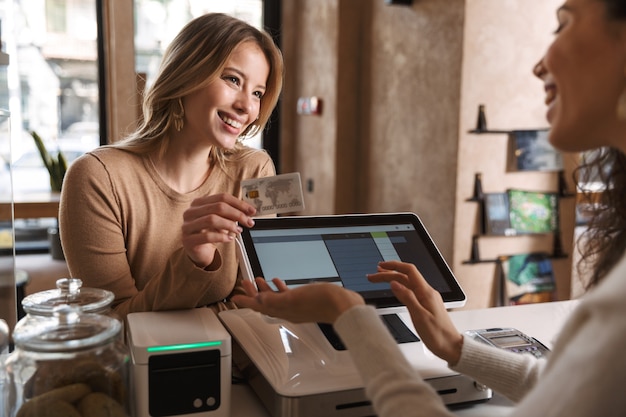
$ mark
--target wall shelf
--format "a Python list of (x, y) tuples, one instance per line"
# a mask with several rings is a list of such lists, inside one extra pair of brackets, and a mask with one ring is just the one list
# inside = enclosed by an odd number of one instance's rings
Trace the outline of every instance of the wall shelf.
[(482, 134), (508, 134), (513, 132), (509, 130), (484, 130), (472, 129), (474, 130), (469, 130), (468, 133), (481, 135)]
[[(496, 258), (492, 259), (485, 259), (473, 260), (469, 259), (461, 262), (463, 263), (461, 264), (470, 265), (480, 264), (491, 263), (496, 263), (501, 262), (504, 260), (501, 258)], [(559, 255), (551, 255), (547, 258), (556, 260), (561, 259), (567, 259), (570, 257), (566, 254), (563, 254)], [(509, 257), (508, 256), (503, 258), (505, 259)]]
[[(462, 264), (471, 265), (485, 263), (496, 263), (508, 258), (512, 255), (500, 255), (495, 258), (487, 258), (483, 259), (480, 257), (480, 253), (478, 243), (479, 238), (511, 238), (525, 236), (529, 236), (529, 234), (521, 234), (510, 236), (490, 235), (486, 235), (474, 235), (472, 238), (472, 244), (470, 258), (462, 262)], [(549, 259), (568, 259), (569, 255), (563, 252), (562, 245), (560, 237), (560, 233), (555, 233), (554, 238), (552, 252), (549, 256)]]
[[(484, 107), (479, 106), (479, 114), (476, 128), (467, 132), (473, 135), (504, 135), (508, 140), (506, 158), (506, 174), (515, 174), (515, 180), (511, 182), (494, 179), (501, 192), (484, 192), (481, 173), (476, 171), (472, 195), (465, 199), (466, 202), (478, 204), (477, 217), (471, 243), (471, 252), (469, 258), (461, 261), (463, 265), (493, 264), (495, 268), (500, 270), (497, 285), (504, 288), (511, 284), (503, 274), (503, 266), (511, 261), (539, 254), (546, 260), (562, 261), (571, 259), (568, 243), (566, 251), (562, 243), (563, 234), (569, 239), (570, 227), (565, 222), (561, 212), (564, 199), (576, 198), (577, 194), (568, 190), (564, 164), (556, 150), (548, 151), (547, 129), (487, 129), (484, 115)], [(528, 214), (526, 205), (531, 203), (539, 206), (535, 210), (550, 210), (550, 217), (539, 216), (534, 222), (535, 217)], [(538, 178), (537, 173), (546, 175), (545, 181), (528, 183), (527, 188), (518, 188), (525, 183), (519, 177), (533, 172), (533, 178)], [(561, 280), (554, 276), (556, 287)], [(499, 302), (507, 302), (507, 297), (503, 297)], [(481, 250), (485, 252), (485, 257), (481, 258)], [(484, 239), (484, 245), (478, 245)]]
[[(481, 104), (476, 128), (468, 132), (472, 134), (506, 134), (515, 141), (515, 148), (510, 148), (514, 153), (508, 155), (507, 172), (514, 172), (522, 175), (531, 172), (548, 174), (556, 177), (557, 182), (555, 191), (533, 191), (516, 188), (505, 188), (505, 191), (485, 193), (482, 184), (482, 173), (475, 173), (473, 195), (464, 201), (479, 204), (479, 224), (480, 236), (500, 236), (504, 237), (550, 233), (560, 233), (560, 224), (551, 224), (536, 230), (532, 227), (527, 228), (524, 222), (516, 224), (523, 225), (521, 229), (512, 225), (514, 219), (519, 219), (523, 212), (517, 211), (524, 205), (523, 201), (539, 203), (552, 212), (551, 219), (560, 223), (560, 201), (564, 198), (573, 198), (577, 195), (569, 191), (565, 176), (563, 162), (559, 158), (560, 153), (550, 146), (547, 136), (548, 129), (518, 129), (514, 130), (492, 129), (487, 129), (483, 106)], [(519, 209), (514, 209), (517, 215), (511, 212), (515, 201)], [(516, 163), (512, 162), (511, 158), (524, 158)], [(552, 161), (551, 163), (546, 165), (546, 161)], [(528, 222), (530, 226), (534, 222)]]
[(503, 129), (473, 129), (468, 131), (468, 133), (473, 134), (479, 135), (484, 134), (491, 134), (495, 135), (510, 134), (518, 132), (529, 132), (544, 131), (548, 131), (548, 128), (530, 128), (526, 129), (511, 129), (507, 130)]

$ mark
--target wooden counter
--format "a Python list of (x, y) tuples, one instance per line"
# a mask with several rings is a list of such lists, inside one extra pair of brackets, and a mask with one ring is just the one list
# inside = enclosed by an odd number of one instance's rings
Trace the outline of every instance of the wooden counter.
[[(15, 195), (13, 204), (14, 218), (18, 219), (31, 218), (58, 217), (60, 193), (42, 193), (19, 195)], [(0, 201), (0, 220), (3, 221), (11, 220), (11, 202), (4, 199)]]

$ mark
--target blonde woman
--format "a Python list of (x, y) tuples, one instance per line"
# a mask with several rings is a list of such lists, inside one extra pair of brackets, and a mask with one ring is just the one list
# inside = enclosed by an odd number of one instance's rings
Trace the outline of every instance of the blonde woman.
[(60, 229), (63, 248), (71, 275), (82, 279), (85, 286), (107, 289), (115, 294), (114, 309), (122, 317), (131, 312), (188, 308), (209, 305), (228, 308), (230, 297), (240, 285), (234, 238), (242, 225), (252, 226), (255, 209), (241, 200), (241, 179), (274, 175), (275, 169), (272, 160), (266, 152), (249, 148), (241, 141), (264, 128), (277, 102), (282, 87), (283, 69), (282, 55), (269, 35), (235, 18), (222, 14), (205, 14), (188, 23), (166, 49), (158, 76), (146, 93), (143, 104), (143, 118), (137, 131), (115, 145), (101, 147), (84, 155), (73, 163), (65, 177), (60, 206)]

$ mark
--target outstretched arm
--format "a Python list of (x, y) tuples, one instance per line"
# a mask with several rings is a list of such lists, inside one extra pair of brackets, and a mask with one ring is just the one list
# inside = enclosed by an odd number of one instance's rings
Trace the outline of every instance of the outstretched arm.
[(247, 295), (235, 295), (232, 300), (240, 307), (253, 309), (267, 315), (284, 319), (295, 323), (302, 322), (319, 322), (332, 324), (345, 311), (355, 305), (364, 305), (363, 299), (359, 294), (336, 285), (328, 283), (316, 283), (288, 290), (284, 282), (276, 278), (272, 280), (278, 288), (278, 292), (273, 291), (265, 280), (261, 278), (256, 278), (257, 290), (251, 282), (247, 281), (242, 282)]
[(345, 344), (364, 382), (367, 395), (371, 400), (378, 416), (385, 417), (407, 415), (435, 417), (451, 415), (433, 389), (414, 371), (372, 307), (364, 305), (362, 297), (354, 292), (333, 284), (326, 283), (312, 284), (288, 290), (283, 282), (277, 279), (273, 280), (279, 290), (275, 293), (263, 279), (256, 279), (259, 291), (248, 280), (243, 284), (248, 294), (232, 298), (241, 307), (248, 307), (265, 314), (295, 322), (321, 322), (332, 323)]
[(463, 343), (463, 337), (453, 324), (445, 307), (440, 293), (429, 285), (417, 268), (413, 264), (397, 261), (379, 262), (377, 273), (368, 275), (368, 279), (373, 282), (389, 282), (394, 295), (408, 308), (413, 324), (419, 335), (428, 348), (436, 355), (445, 360), (451, 365), (456, 364), (460, 359)]
[[(380, 262), (377, 273), (367, 275), (371, 282), (390, 282), (392, 290), (398, 299), (408, 307), (415, 328), (426, 345), (432, 352), (452, 365), (457, 363), (461, 355), (463, 337), (453, 324), (447, 312), (439, 292), (432, 288), (413, 264), (398, 261)], [(258, 293), (252, 282), (245, 282), (246, 296), (238, 296), (232, 300), (240, 306), (251, 308), (262, 313), (294, 322), (319, 322), (334, 323), (337, 318), (352, 306), (365, 304), (363, 298), (354, 292), (333, 284), (319, 283), (308, 285), (289, 290), (281, 280), (274, 278), (273, 282), (280, 291), (274, 293), (264, 279), (257, 278)]]

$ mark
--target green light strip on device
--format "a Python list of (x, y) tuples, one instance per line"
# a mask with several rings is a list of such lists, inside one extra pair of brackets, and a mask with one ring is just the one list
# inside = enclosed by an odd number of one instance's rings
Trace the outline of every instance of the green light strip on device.
[(158, 346), (150, 347), (146, 348), (147, 352), (158, 352), (178, 350), (191, 349), (201, 348), (205, 347), (218, 346), (223, 343), (220, 341), (213, 341), (209, 342), (204, 342), (183, 344), (162, 346)]

